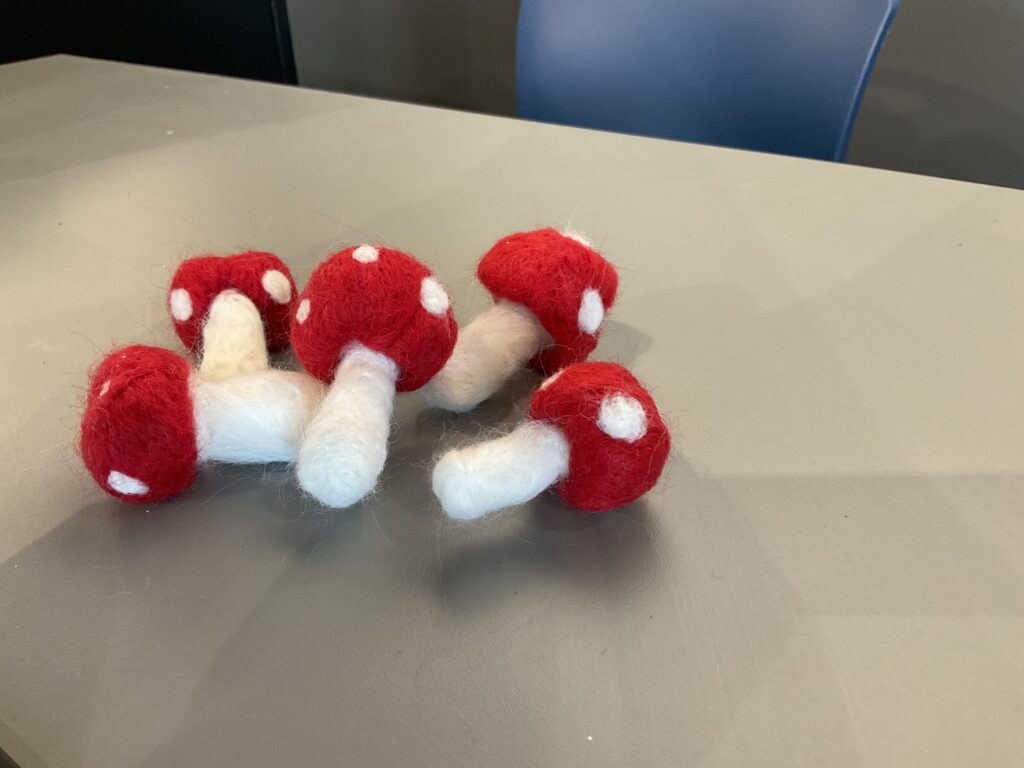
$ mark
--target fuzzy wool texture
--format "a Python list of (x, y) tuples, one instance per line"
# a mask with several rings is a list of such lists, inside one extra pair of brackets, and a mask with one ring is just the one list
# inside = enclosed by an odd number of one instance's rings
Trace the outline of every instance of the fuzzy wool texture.
[(325, 395), (325, 384), (303, 373), (280, 370), (266, 370), (212, 381), (202, 374), (194, 375), (191, 382), (199, 460), (239, 463), (295, 462), (307, 427)]
[(477, 519), (489, 513), (530, 500), (564, 476), (569, 470), (569, 444), (559, 428), (543, 422), (527, 421), (505, 436), (448, 452), (437, 462), (432, 475), (432, 488), (445, 513), (453, 519), (465, 521)]
[[(531, 364), (542, 373), (551, 374), (565, 366), (584, 360), (596, 348), (605, 314), (615, 301), (618, 285), (618, 276), (614, 266), (578, 236), (564, 235), (553, 228), (517, 233), (502, 238), (482, 257), (477, 269), (478, 280), (497, 298), (522, 305), (529, 309), (554, 341), (533, 357)], [(594, 306), (594, 294), (585, 295), (593, 290), (600, 299), (600, 306)]]
[(373, 491), (385, 463), (398, 367), (389, 357), (357, 344), (345, 351), (327, 395), (309, 424), (299, 451), (296, 473), (299, 484), (306, 492), (328, 507), (341, 508), (352, 505)]
[(652, 397), (630, 372), (620, 365), (607, 362), (584, 362), (566, 368), (539, 388), (530, 402), (529, 418), (557, 427), (565, 436), (569, 445), (569, 472), (554, 487), (567, 502), (584, 512), (598, 512), (617, 508), (638, 499), (655, 485), (666, 462), (671, 445), (670, 435)]
[(397, 365), (399, 373), (396, 385), (397, 391), (412, 391), (420, 388), (438, 372), (449, 358), (456, 343), (458, 331), (453, 311), (442, 299), (443, 289), (427, 267), (406, 253), (381, 246), (360, 246), (346, 249), (329, 257), (315, 269), (301, 295), (291, 325), (291, 344), (305, 369), (322, 381), (330, 381), (335, 374), (342, 351), (354, 344), (362, 345), (387, 357)]
[(325, 384), (303, 373), (275, 370), (262, 370), (213, 380), (194, 370), (182, 356), (160, 348), (136, 345), (115, 350), (94, 369), (90, 381), (86, 406), (82, 420), (79, 447), (85, 465), (101, 488), (116, 497), (129, 502), (150, 503), (173, 497), (192, 485), (198, 462), (213, 461), (240, 463), (295, 462), (306, 429), (324, 396)]
[(461, 329), (452, 355), (443, 368), (422, 390), (425, 398), (432, 406), (455, 412), (470, 411), (494, 393), (518, 370), (543, 347), (551, 343), (551, 338), (528, 309), (511, 302), (500, 300), (481, 313), (467, 326)]
[[(221, 292), (232, 289), (244, 295), (256, 306), (262, 319), (267, 347), (272, 351), (278, 351), (288, 346), (290, 317), (297, 293), (290, 270), (276, 255), (267, 252), (249, 251), (229, 256), (204, 255), (185, 260), (178, 268), (172, 279), (168, 296), (168, 305), (177, 334), (189, 350), (196, 351), (202, 339), (202, 328), (212, 303)], [(190, 310), (188, 317), (183, 313), (187, 306)]]
[(249, 298), (232, 289), (219, 293), (211, 304), (202, 331), (203, 342), (199, 371), (205, 379), (212, 381), (268, 369), (269, 363), (262, 318), (257, 307)]
[(92, 372), (81, 428), (79, 448), (85, 465), (100, 487), (112, 495), (129, 502), (148, 503), (171, 497), (185, 490), (194, 480), (197, 457), (196, 435), (189, 381), (192, 371), (186, 360), (171, 351), (142, 345), (133, 345), (114, 350)]

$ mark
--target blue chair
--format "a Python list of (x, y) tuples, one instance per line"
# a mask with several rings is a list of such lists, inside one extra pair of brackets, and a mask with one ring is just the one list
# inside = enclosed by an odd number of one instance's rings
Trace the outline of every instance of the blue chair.
[(522, 0), (519, 18), (516, 71), (519, 115), (529, 119), (837, 161), (843, 161), (866, 82), (898, 5), (898, 0)]

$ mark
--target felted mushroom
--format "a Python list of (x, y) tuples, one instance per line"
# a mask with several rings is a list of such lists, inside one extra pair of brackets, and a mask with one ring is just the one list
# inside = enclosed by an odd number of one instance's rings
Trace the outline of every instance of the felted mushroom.
[(425, 398), (434, 406), (456, 412), (467, 412), (491, 395), (528, 360), (536, 370), (549, 375), (565, 366), (585, 360), (597, 345), (604, 319), (616, 296), (618, 281), (616, 269), (579, 234), (547, 228), (504, 236), (482, 257), (477, 269), (478, 280), (491, 292), (496, 302), (462, 330), (453, 354), (443, 369), (424, 389)]
[(100, 362), (92, 374), (82, 421), (79, 447), (84, 463), (100, 487), (112, 495), (129, 502), (148, 503), (175, 496), (192, 484), (198, 464), (209, 461), (240, 463), (294, 462), (305, 427), (323, 395), (324, 385), (311, 377), (297, 372), (266, 370), (213, 381), (196, 372), (184, 358), (165, 349), (135, 344), (117, 349)]
[(187, 349), (201, 353), (200, 372), (208, 379), (220, 379), (237, 374), (262, 370), (268, 368), (268, 351), (278, 351), (288, 345), (290, 314), (296, 290), (289, 268), (273, 253), (251, 251), (228, 256), (207, 255), (184, 260), (172, 278), (168, 296), (168, 307), (177, 333)]
[(300, 486), (325, 505), (341, 508), (355, 503), (373, 490), (385, 463), (394, 393), (417, 390), (442, 368), (457, 341), (457, 326), (446, 291), (426, 266), (404, 252), (380, 246), (362, 245), (337, 252), (317, 266), (300, 296), (291, 324), (291, 343), (296, 354), (308, 373), (331, 384), (328, 394), (309, 425), (298, 456), (297, 476)]
[(569, 503), (585, 513), (603, 512), (632, 502), (654, 487), (665, 464), (670, 447), (670, 434), (650, 394), (626, 369), (616, 363), (586, 362), (569, 366), (543, 382), (531, 400), (528, 420), (506, 436), (447, 452), (436, 465), (432, 477), (433, 490), (448, 517), (469, 521), (511, 505), (524, 503), (551, 485)]

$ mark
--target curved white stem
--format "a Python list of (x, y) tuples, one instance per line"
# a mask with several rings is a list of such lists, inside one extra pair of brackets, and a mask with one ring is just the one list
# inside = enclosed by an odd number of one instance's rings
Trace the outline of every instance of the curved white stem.
[(212, 381), (201, 375), (194, 376), (191, 383), (200, 461), (218, 461), (240, 463), (294, 462), (306, 428), (322, 399), (325, 389), (323, 384), (309, 375), (288, 371), (268, 370), (255, 373), (237, 375), (227, 379)]
[(202, 329), (202, 355), (199, 368), (201, 374), (208, 380), (221, 380), (235, 375), (266, 370), (270, 367), (262, 318), (257, 308), (249, 298), (234, 290), (226, 290), (217, 295), (211, 304)]
[(471, 410), (501, 387), (503, 383), (541, 349), (552, 342), (551, 338), (529, 310), (520, 305), (505, 301), (499, 301), (476, 317), (469, 325), (461, 329), (452, 355), (442, 370), (422, 390), (428, 402), (437, 407), (456, 412), (465, 412)]
[(505, 507), (526, 502), (566, 475), (569, 469), (569, 445), (562, 432), (548, 423), (528, 420), (506, 436), (446, 453), (434, 468), (432, 479), (433, 490), (448, 517), (460, 520), (471, 520)]
[(325, 505), (337, 508), (354, 504), (373, 490), (385, 463), (398, 368), (390, 358), (357, 344), (342, 355), (333, 383), (320, 408), (311, 421), (300, 449), (296, 472), (300, 486)]

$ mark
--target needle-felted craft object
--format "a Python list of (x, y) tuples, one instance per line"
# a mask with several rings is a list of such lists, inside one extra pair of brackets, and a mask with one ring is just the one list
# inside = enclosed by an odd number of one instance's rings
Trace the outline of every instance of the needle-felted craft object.
[(329, 507), (344, 507), (355, 503), (373, 490), (385, 463), (394, 393), (418, 390), (440, 370), (451, 354), (458, 332), (447, 292), (426, 266), (404, 252), (380, 246), (362, 245), (340, 251), (320, 263), (299, 298), (291, 323), (291, 342), (296, 355), (310, 374), (333, 384), (308, 428), (298, 456), (297, 477), (301, 488)]
[(494, 305), (477, 316), (462, 332), (450, 360), (424, 391), (427, 400), (439, 408), (459, 412), (469, 411), (496, 391), (516, 371), (528, 362), (541, 373), (551, 374), (565, 366), (585, 360), (597, 344), (605, 316), (617, 297), (618, 277), (615, 268), (580, 235), (548, 229), (513, 234), (499, 240), (480, 260), (476, 276), (494, 297)]
[(275, 336), (277, 347), (287, 342), (287, 333), (282, 334), (281, 307), (287, 309), (295, 290), (286, 266), (270, 254), (251, 253), (230, 257), (202, 257), (184, 262), (175, 274), (169, 295), (169, 309), (179, 334), (188, 347), (202, 350), (198, 372), (180, 355), (160, 348), (138, 345), (126, 346), (111, 353), (93, 370), (81, 426), (80, 449), (85, 465), (103, 490), (127, 501), (146, 503), (168, 498), (185, 490), (193, 482), (198, 464), (207, 461), (242, 463), (294, 462), (305, 427), (323, 396), (324, 385), (306, 374), (269, 369), (265, 326)]
[(257, 463), (294, 462), (304, 429), (322, 396), (324, 387), (311, 377), (296, 372), (268, 370), (211, 380), (196, 372), (184, 358), (165, 349), (134, 344), (113, 351), (93, 370), (81, 426), (80, 449), (85, 465), (101, 488), (124, 501), (147, 503), (173, 497), (188, 488), (194, 480), (197, 465), (204, 462)]
[[(221, 378), (241, 372), (264, 370), (268, 365), (267, 354), (286, 348), (289, 340), (289, 320), (296, 292), (293, 278), (287, 266), (274, 254), (255, 251), (222, 257), (213, 255), (195, 257), (182, 262), (172, 279), (168, 296), (168, 306), (176, 331), (188, 350), (201, 352), (201, 372), (208, 378)], [(252, 327), (253, 317), (263, 328), (258, 336)]]
[(528, 501), (551, 485), (572, 506), (588, 513), (606, 511), (633, 502), (652, 488), (659, 478), (670, 449), (670, 434), (650, 394), (626, 369), (616, 363), (586, 362), (569, 366), (543, 382), (531, 401), (528, 420), (506, 436), (446, 453), (435, 466), (432, 479), (434, 492), (448, 517), (469, 521), (503, 508)]

